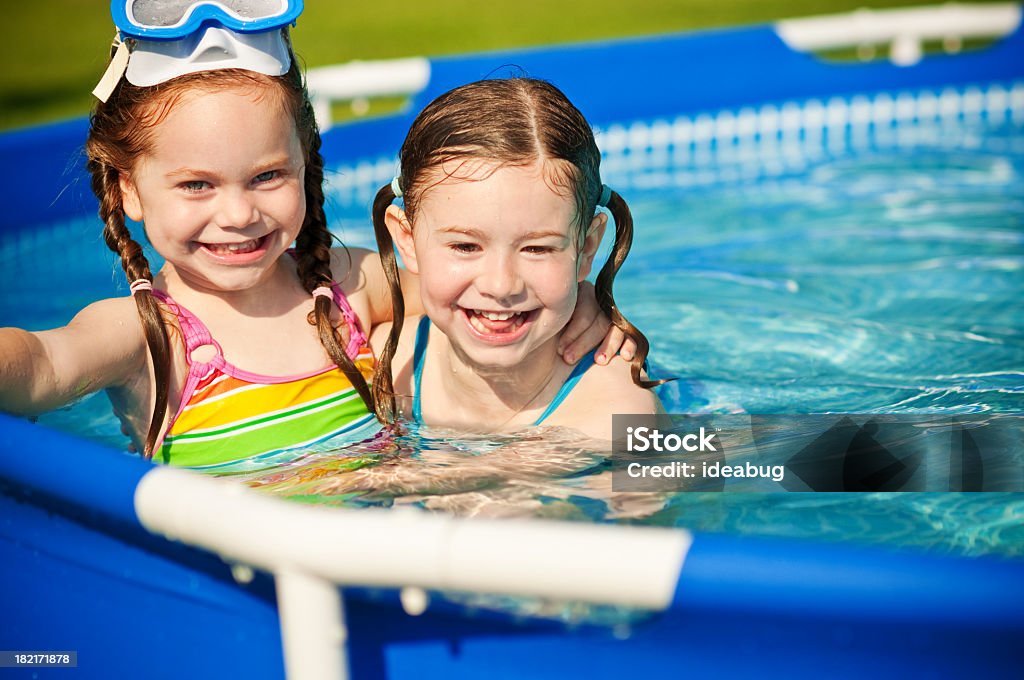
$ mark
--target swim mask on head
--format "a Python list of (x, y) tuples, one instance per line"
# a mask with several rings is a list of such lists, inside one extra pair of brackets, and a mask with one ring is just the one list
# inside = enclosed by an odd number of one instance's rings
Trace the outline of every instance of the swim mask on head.
[(135, 86), (151, 86), (188, 73), (228, 68), (238, 68), (275, 76), (286, 73), (290, 65), (290, 53), (283, 29), (294, 22), (303, 9), (303, 0), (112, 0), (111, 10), (118, 32), (114, 45), (116, 51), (102, 79), (92, 93), (105, 102), (123, 75)]

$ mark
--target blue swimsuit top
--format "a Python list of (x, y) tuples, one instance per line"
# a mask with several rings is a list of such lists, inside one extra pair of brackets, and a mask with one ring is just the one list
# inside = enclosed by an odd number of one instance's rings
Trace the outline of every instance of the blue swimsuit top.
[[(421, 410), (421, 382), (425, 353), (429, 338), (430, 319), (424, 315), (418, 325), (415, 343), (413, 360), (414, 366), (414, 392), (412, 414), (414, 422), (419, 423), (423, 422)], [(561, 386), (555, 397), (532, 426), (538, 426), (555, 411), (576, 385), (585, 373), (594, 363), (594, 350), (584, 356), (574, 368), (571, 374)]]

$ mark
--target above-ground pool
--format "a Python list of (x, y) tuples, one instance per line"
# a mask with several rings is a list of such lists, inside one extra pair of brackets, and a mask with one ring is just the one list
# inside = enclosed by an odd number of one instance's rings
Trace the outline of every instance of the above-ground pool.
[[(988, 493), (798, 493), (731, 483), (721, 492), (614, 494), (605, 482), (611, 465), (554, 431), (534, 434), (548, 443), (532, 470), (556, 460), (559, 474), (522, 474), (487, 457), (506, 440), (410, 433), (400, 440), (400, 462), (427, 477), (445, 469), (443, 482), (329, 492), (305, 461), (244, 476), (261, 495), (190, 473), (165, 470), (118, 451), (125, 444), (103, 396), (30, 422), (4, 417), (0, 425), (0, 557), (5, 621), (0, 650), (77, 652), (77, 674), (93, 677), (282, 676), (282, 629), (290, 676), (329, 676), (347, 661), (354, 677), (552, 677), (697, 674), (1013, 676), (1024, 628), (1024, 488), (1014, 481)], [(406, 114), (335, 128), (325, 134), (329, 212), (335, 232), (347, 245), (373, 246), (367, 214), (374, 192), (395, 173), (394, 156), (414, 111), (438, 93), (506, 66), (559, 84), (595, 125), (603, 155), (603, 179), (628, 200), (637, 226), (634, 249), (615, 285), (621, 309), (650, 337), (656, 374), (678, 378), (661, 389), (667, 411), (718, 416), (819, 413), (967, 418), (1019, 434), (1024, 400), (1024, 35), (1019, 30), (984, 51), (926, 58), (917, 65), (826, 63), (788, 49), (770, 26), (731, 31), (433, 60), (428, 84)], [(0, 235), (0, 324), (39, 329), (61, 325), (92, 299), (128, 293), (119, 267), (104, 245), (77, 155), (87, 124), (74, 121), (0, 136), (5, 168), (37, 164), (8, 179)], [(314, 459), (343, 475), (349, 461), (380, 456), (377, 443)], [(1024, 473), (1024, 450), (1014, 444), (1004, 462), (1014, 480)], [(36, 668), (39, 678), (74, 671)]]

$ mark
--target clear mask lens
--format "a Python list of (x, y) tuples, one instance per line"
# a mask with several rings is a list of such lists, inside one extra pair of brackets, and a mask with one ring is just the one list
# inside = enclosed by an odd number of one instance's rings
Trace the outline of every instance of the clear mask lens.
[(248, 21), (274, 17), (282, 14), (287, 10), (288, 4), (287, 0), (218, 0), (214, 2), (205, 2), (194, 0), (128, 0), (127, 14), (136, 25), (149, 28), (160, 28), (176, 26), (184, 22), (194, 9), (204, 5), (217, 7), (235, 18)]

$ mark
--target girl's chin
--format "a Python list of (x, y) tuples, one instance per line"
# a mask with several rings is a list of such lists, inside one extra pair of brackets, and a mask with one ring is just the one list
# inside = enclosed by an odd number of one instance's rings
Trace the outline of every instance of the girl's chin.
[(175, 267), (171, 276), (171, 280), (179, 280), (189, 288), (216, 293), (242, 293), (267, 284), (269, 277), (265, 268), (245, 267), (212, 267), (208, 265), (201, 267)]

